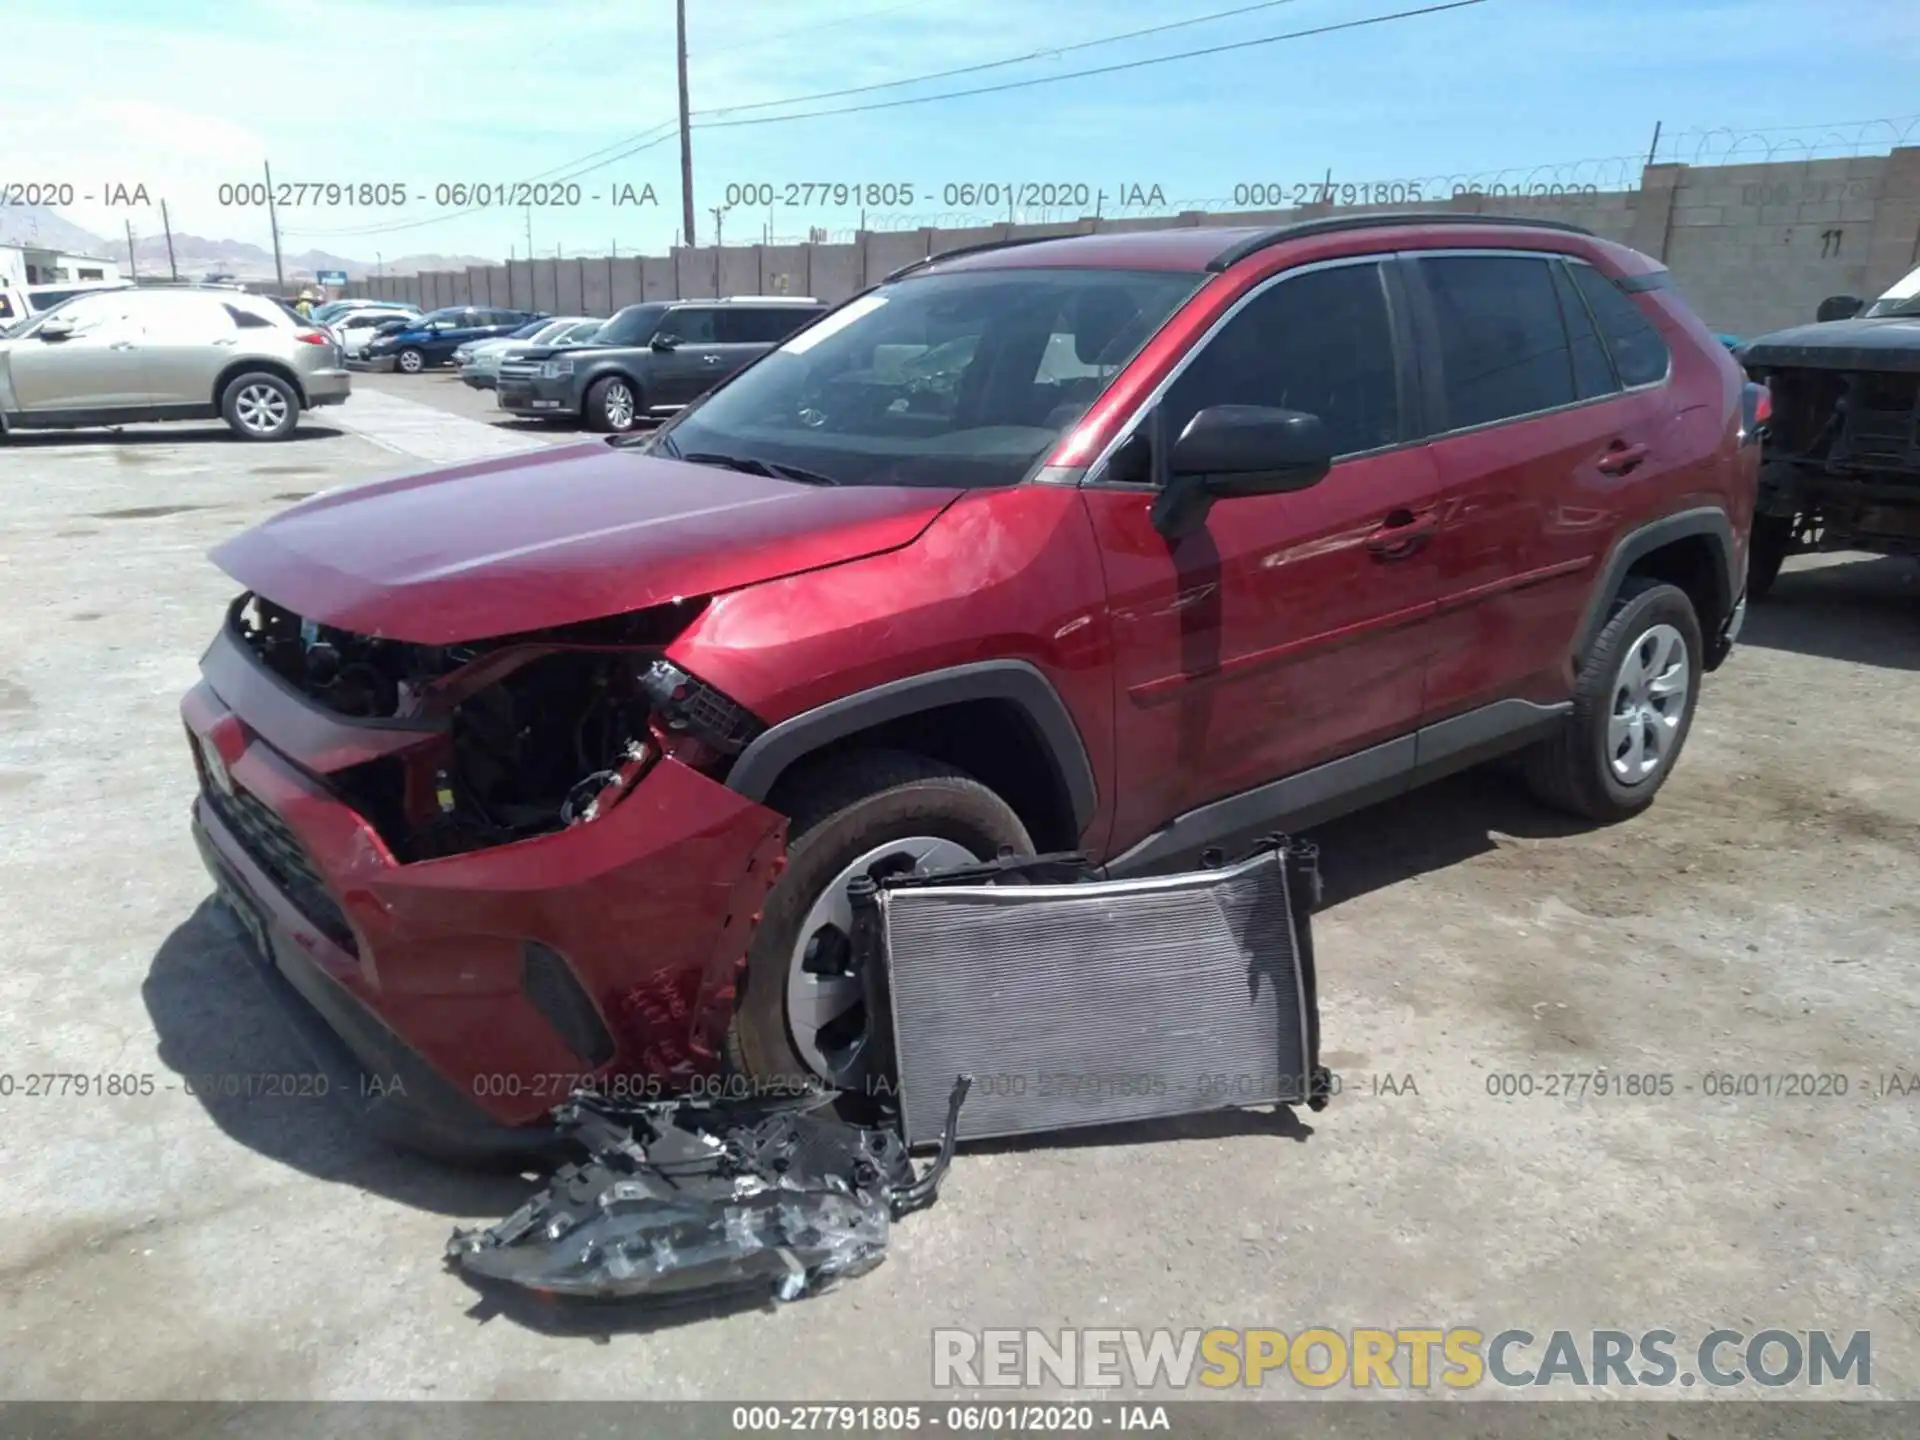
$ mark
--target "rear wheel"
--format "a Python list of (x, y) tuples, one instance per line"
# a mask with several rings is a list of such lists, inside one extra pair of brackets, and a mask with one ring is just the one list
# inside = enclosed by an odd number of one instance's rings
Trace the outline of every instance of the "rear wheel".
[(300, 411), (299, 395), (282, 377), (266, 372), (249, 372), (238, 376), (228, 384), (222, 395), (221, 408), (223, 417), (236, 435), (245, 440), (258, 441), (281, 440), (292, 434), (297, 425)]
[(1530, 790), (1545, 803), (1594, 821), (1609, 822), (1627, 818), (1647, 808), (1672, 771), (1689, 731), (1701, 683), (1704, 649), (1698, 617), (1687, 594), (1674, 585), (1633, 576), (1624, 585), (1613, 614), (1597, 639), (1575, 686), (1574, 710), (1563, 729), (1525, 753), (1525, 775)]
[(589, 390), (584, 407), (586, 420), (590, 428), (599, 432), (623, 433), (633, 429), (638, 420), (639, 406), (637, 394), (625, 377), (611, 376), (596, 382)]
[(830, 960), (846, 953), (852, 911), (845, 891), (854, 878), (943, 869), (993, 857), (1004, 847), (1029, 855), (1033, 844), (1021, 820), (999, 795), (955, 767), (905, 752), (877, 751), (844, 756), (804, 775), (774, 801), (791, 819), (787, 869), (766, 899), (763, 920), (750, 949), (744, 990), (728, 1040), (728, 1057), (738, 1069), (768, 1082), (856, 1087), (867, 1078), (868, 1023), (859, 983), (838, 975), (808, 973), (809, 954)]

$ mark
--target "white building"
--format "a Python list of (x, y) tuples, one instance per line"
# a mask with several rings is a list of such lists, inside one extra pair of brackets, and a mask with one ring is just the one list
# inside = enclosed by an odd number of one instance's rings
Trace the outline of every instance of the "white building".
[(117, 262), (106, 258), (64, 252), (44, 247), (14, 244), (0, 246), (0, 289), (77, 282), (117, 281), (121, 279)]

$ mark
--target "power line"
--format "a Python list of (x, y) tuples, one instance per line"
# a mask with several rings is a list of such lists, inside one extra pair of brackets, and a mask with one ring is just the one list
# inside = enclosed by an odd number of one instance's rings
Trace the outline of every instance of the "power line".
[(751, 119), (708, 122), (698, 128), (734, 128), (916, 105), (1063, 82), (1068, 80), (1118, 73), (1182, 60), (1205, 57), (1230, 51), (1360, 28), (1480, 5), (1488, 0), (1450, 0), (1446, 3), (1343, 22), (1128, 62), (926, 96)]
[[(734, 128), (894, 108), (1052, 84), (1219, 54), (1230, 51), (1351, 30), (1484, 4), (1487, 0), (1448, 0), (1444, 3), (1407, 10), (1099, 67), (922, 96), (791, 114), (744, 119), (704, 121), (693, 125), (693, 129)], [(542, 173), (535, 180), (552, 178), (561, 184), (676, 138), (678, 121), (670, 121), (668, 133), (649, 136), (647, 131), (638, 132), (633, 145), (618, 142)], [(481, 206), (429, 218), (341, 230), (303, 232), (312, 235), (352, 237), (391, 233), (441, 223), (480, 211)], [(1142, 31), (1084, 42), (1049, 53), (1064, 53), (1069, 49), (1082, 49), (1151, 32)], [(819, 95), (769, 102), (765, 105), (789, 105), (825, 97)], [(1151, 28), (1158, 31), (1221, 16), (1216, 15)], [(892, 88), (933, 77), (924, 76), (872, 88)], [(1265, 0), (1264, 4), (1247, 8), (1269, 8), (1288, 0)], [(1019, 63), (1005, 60), (992, 65)], [(1220, 15), (1245, 13), (1231, 10)]]
[(1062, 55), (1291, 4), (1298, 0), (1260, 0), (1256, 3), (1127, 32), (1061, 46), (1042, 47), (1022, 55), (889, 81), (802, 96), (695, 112), (704, 115), (728, 115), (782, 106), (868, 93), (992, 70)]

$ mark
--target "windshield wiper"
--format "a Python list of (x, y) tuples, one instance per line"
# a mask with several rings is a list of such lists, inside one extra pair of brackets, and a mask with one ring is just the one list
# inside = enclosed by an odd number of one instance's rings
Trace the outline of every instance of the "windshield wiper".
[(812, 471), (780, 463), (763, 461), (752, 457), (735, 456), (712, 452), (695, 452), (680, 454), (676, 452), (674, 457), (692, 463), (707, 464), (771, 478), (780, 478), (817, 486), (836, 486), (839, 482), (832, 478)]

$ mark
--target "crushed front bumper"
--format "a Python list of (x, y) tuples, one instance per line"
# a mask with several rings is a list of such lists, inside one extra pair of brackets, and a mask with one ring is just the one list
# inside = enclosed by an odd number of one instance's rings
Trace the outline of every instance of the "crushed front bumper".
[(207, 676), (181, 703), (202, 788), (193, 813), (196, 838), (221, 894), (260, 938), (271, 969), (324, 1020), (362, 1070), (405, 1080), (404, 1121), (438, 1140), (427, 1148), (495, 1148), (499, 1130), (539, 1124), (575, 1088), (622, 1076), (648, 1076), (662, 1087), (713, 1071), (763, 897), (784, 866), (784, 819), (668, 757), (595, 821), (495, 848), (402, 865), (372, 825), (340, 797), (329, 775), (421, 742), (420, 732), (361, 725), (315, 709), (260, 670), (226, 633), (202, 663)]

